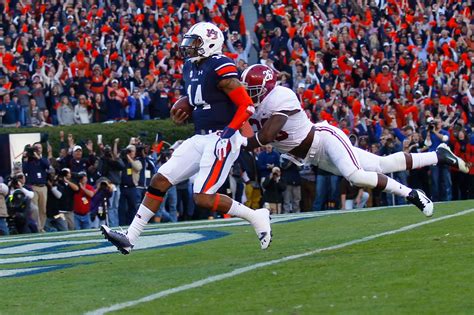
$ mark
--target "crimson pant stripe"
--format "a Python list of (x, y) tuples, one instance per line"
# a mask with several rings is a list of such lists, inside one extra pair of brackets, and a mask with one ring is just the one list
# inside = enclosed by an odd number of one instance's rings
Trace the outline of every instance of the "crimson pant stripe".
[(348, 152), (353, 163), (358, 169), (362, 169), (361, 168), (357, 162), (357, 160), (354, 153), (350, 148), (346, 142), (333, 130), (329, 128), (319, 126), (314, 128), (316, 128), (316, 131), (324, 131), (328, 132), (334, 136), (342, 143), (346, 150)]

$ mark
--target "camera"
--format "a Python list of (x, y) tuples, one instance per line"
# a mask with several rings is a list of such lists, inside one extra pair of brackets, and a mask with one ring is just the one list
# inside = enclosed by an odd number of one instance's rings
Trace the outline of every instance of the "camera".
[(39, 152), (38, 151), (34, 146), (28, 145), (25, 148), (26, 156), (31, 159), (32, 158), (36, 158), (35, 153), (35, 152)]
[(429, 131), (433, 131), (435, 127), (435, 123), (433, 122), (429, 122), (427, 126)]
[(126, 148), (124, 150), (123, 148), (120, 152), (120, 154), (121, 158), (126, 159), (128, 154), (132, 153), (130, 152), (132, 151)]
[(68, 170), (64, 169), (63, 169), (58, 173), (58, 177), (60, 177), (64, 178), (68, 176), (69, 172)]

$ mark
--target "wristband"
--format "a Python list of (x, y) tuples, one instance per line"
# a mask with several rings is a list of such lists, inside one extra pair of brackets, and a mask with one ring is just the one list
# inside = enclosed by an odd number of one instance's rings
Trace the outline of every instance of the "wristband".
[(258, 133), (255, 133), (255, 138), (258, 144), (262, 147), (264, 146), (261, 142), (258, 137)]

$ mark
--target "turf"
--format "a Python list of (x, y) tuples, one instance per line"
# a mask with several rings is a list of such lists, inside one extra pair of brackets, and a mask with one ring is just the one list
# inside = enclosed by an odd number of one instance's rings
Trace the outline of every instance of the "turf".
[[(380, 314), (472, 314), (474, 307), (474, 229), (474, 212), (421, 226), (412, 230), (385, 236), (365, 242), (254, 270), (237, 276), (124, 309), (116, 313), (131, 314), (228, 314), (232, 313), (253, 314), (325, 314), (329, 313)], [(4, 269), (71, 264), (68, 268), (31, 275), (2, 278), (0, 314), (78, 314), (115, 304), (135, 300), (154, 293), (243, 267), (338, 244), (428, 220), (412, 207), (402, 207), (366, 212), (337, 214), (278, 223), (273, 224), (274, 240), (268, 251), (261, 251), (251, 226), (232, 226), (239, 221), (225, 221), (227, 226), (217, 227), (222, 221), (213, 223), (204, 230), (225, 232), (229, 234), (216, 239), (179, 246), (134, 251), (131, 255), (107, 254), (28, 263), (0, 264), (0, 271)], [(437, 204), (435, 218), (474, 208), (474, 201)], [(144, 235), (169, 233), (181, 225), (161, 225), (158, 231), (148, 230)], [(32, 240), (0, 243), (0, 260), (21, 255), (3, 255), (1, 250), (13, 244), (29, 244)], [(209, 222), (188, 224), (191, 230), (173, 232), (203, 231), (198, 226)], [(96, 239), (102, 244), (98, 234), (73, 240)], [(98, 244), (83, 244), (73, 248), (92, 247)], [(56, 234), (69, 241), (70, 234)]]

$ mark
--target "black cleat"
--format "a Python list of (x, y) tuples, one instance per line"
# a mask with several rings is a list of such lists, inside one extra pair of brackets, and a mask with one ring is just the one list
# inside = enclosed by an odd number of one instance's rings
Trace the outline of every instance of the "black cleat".
[(122, 233), (123, 232), (115, 231), (111, 230), (108, 226), (104, 225), (101, 225), (100, 229), (107, 240), (115, 246), (116, 246), (119, 251), (123, 254), (125, 255), (129, 254), (134, 245), (131, 244), (126, 234)]
[(465, 161), (458, 157), (453, 153), (449, 147), (449, 146), (444, 143), (442, 143), (437, 147), (436, 151), (439, 163), (445, 165), (456, 167), (462, 172), (465, 173), (469, 173), (469, 169)]
[(430, 217), (433, 215), (433, 207), (434, 209), (433, 203), (426, 195), (422, 190), (417, 189), (413, 189), (410, 193), (406, 198), (408, 201), (417, 207), (422, 211), (425, 216)]

